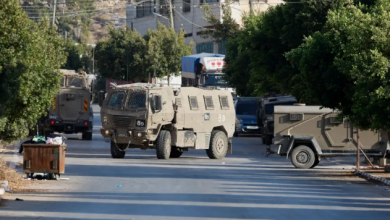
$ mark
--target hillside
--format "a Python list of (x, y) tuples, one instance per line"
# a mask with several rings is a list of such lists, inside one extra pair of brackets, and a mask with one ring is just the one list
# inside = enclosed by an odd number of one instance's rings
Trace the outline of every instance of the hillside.
[[(119, 28), (125, 25), (126, 15), (126, 4), (133, 2), (130, 0), (97, 0), (93, 1), (81, 0), (74, 0), (70, 1), (62, 0), (57, 0), (55, 25), (56, 24), (57, 31), (66, 38), (72, 37), (76, 40), (90, 44), (94, 44), (108, 36), (109, 28), (108, 30), (109, 25)], [(45, 18), (52, 21), (53, 11), (52, 0), (21, 0), (20, 2), (23, 8), (32, 20), (37, 22)]]

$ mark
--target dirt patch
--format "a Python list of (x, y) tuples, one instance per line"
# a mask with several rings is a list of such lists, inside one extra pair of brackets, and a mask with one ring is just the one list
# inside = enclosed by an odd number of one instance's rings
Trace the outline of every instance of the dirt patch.
[(1, 158), (0, 159), (0, 181), (8, 181), (9, 183), (8, 188), (13, 190), (19, 187), (24, 186), (29, 184), (30, 182), (24, 179), (23, 180), (22, 174), (18, 173), (13, 169), (9, 168), (6, 162)]

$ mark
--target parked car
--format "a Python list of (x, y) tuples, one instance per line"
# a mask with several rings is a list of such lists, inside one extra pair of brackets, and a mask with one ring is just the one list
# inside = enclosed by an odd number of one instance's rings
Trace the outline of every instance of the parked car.
[(257, 101), (261, 98), (257, 97), (238, 97), (235, 102), (236, 114), (235, 132), (234, 134), (235, 138), (241, 134), (261, 134), (261, 129), (257, 124), (256, 112), (257, 108)]

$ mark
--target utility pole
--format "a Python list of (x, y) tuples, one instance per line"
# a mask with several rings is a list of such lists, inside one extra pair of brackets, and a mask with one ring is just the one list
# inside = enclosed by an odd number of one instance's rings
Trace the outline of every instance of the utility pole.
[(360, 145), (359, 138), (359, 127), (357, 130), (357, 161), (356, 168), (359, 169), (360, 169), (360, 150), (359, 143)]
[(94, 57), (95, 53), (95, 46), (93, 46), (93, 74), (95, 75), (94, 67), (95, 65), (95, 61)]
[(53, 0), (53, 16), (52, 23), (52, 27), (54, 27), (55, 19), (56, 10), (57, 0)]
[(169, 3), (169, 10), (170, 18), (171, 28), (174, 29), (173, 12), (172, 9), (173, 11), (172, 4), (172, 0), (167, 0)]

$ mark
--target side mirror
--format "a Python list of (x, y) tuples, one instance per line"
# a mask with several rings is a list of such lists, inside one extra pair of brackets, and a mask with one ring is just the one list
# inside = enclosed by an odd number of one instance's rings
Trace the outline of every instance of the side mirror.
[(155, 113), (160, 112), (162, 109), (162, 97), (160, 95), (157, 95), (153, 96), (152, 104), (152, 108), (154, 112)]
[(105, 93), (102, 89), (100, 92), (99, 90), (98, 100), (100, 108), (101, 107), (102, 107), (104, 99), (105, 99)]

